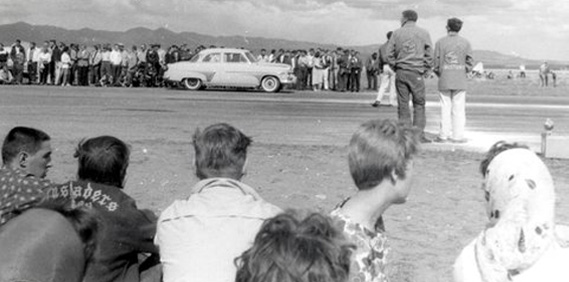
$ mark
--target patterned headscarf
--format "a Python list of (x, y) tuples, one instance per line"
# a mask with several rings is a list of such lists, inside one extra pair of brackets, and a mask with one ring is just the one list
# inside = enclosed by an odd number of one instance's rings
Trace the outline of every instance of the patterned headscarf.
[(553, 180), (545, 164), (529, 149), (515, 148), (499, 153), (490, 163), (485, 173), (484, 188), (486, 194), (487, 206), (486, 210), (490, 221), (486, 228), (477, 238), (475, 248), (476, 259), (483, 281), (491, 282), (500, 281), (511, 281), (512, 277), (531, 267), (548, 249), (556, 241), (554, 216), (555, 196)]

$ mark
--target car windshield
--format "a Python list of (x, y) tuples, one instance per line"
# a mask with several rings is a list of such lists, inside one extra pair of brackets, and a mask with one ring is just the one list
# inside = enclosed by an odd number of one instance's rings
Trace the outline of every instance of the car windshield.
[(246, 57), (248, 58), (251, 63), (257, 63), (257, 59), (249, 52), (247, 52), (249, 51), (245, 52)]
[(195, 54), (190, 60), (190, 62), (197, 62), (200, 57), (200, 54)]

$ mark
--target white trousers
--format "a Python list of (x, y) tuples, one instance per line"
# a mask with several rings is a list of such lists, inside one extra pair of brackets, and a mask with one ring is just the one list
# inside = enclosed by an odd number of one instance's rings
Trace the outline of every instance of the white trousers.
[(383, 70), (380, 76), (380, 86), (376, 100), (376, 101), (380, 103), (389, 87), (389, 104), (393, 105), (393, 106), (397, 105), (397, 97), (395, 83), (396, 74), (388, 65), (384, 65)]
[(466, 90), (448, 90), (446, 91), (440, 91), (441, 117), (439, 137), (443, 139), (453, 138), (455, 140), (459, 140), (464, 139), (464, 134), (466, 118), (465, 107), (465, 102)]

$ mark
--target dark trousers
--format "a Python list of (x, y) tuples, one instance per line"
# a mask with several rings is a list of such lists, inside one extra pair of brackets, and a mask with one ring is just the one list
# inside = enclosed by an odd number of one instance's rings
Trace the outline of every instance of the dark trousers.
[(307, 89), (311, 89), (312, 87), (312, 72), (313, 68), (311, 66), (310, 68), (306, 68), (306, 72), (305, 87)]
[(307, 69), (305, 66), (301, 66), (297, 68), (297, 78), (296, 89), (299, 90), (304, 90), (307, 82)]
[(48, 76), (50, 73), (50, 64), (48, 63), (49, 64), (44, 64), (42, 68), (40, 70), (40, 84), (46, 84), (47, 82)]
[(375, 71), (366, 71), (367, 76), (368, 88), (369, 89), (377, 90), (378, 86), (378, 77)]
[(348, 83), (349, 77), (350, 75), (348, 70), (346, 69), (340, 69), (338, 77), (338, 91), (346, 91), (348, 87)]
[(99, 81), (101, 77), (101, 64), (97, 64), (99, 65), (93, 65), (89, 66), (89, 83), (92, 84), (97, 84)]
[(31, 84), (37, 83), (37, 71), (38, 63), (36, 62), (30, 62), (32, 61), (28, 62), (28, 66), (29, 82)]
[[(419, 72), (400, 69), (396, 71), (396, 78), (395, 82), (398, 95), (398, 117), (400, 121), (418, 128), (423, 133), (426, 125), (425, 102), (426, 90), (423, 76)], [(413, 119), (411, 122), (411, 115), (409, 105), (410, 98), (413, 104)]]
[(111, 63), (111, 68), (112, 84), (117, 84), (119, 80), (121, 72), (122, 66), (120, 65), (112, 65)]
[(353, 92), (354, 91), (359, 92), (360, 88), (360, 77), (361, 79), (360, 70), (358, 69), (352, 69), (349, 76), (349, 90)]
[(88, 84), (88, 75), (89, 67), (87, 66), (78, 66), (78, 85), (83, 86), (87, 86)]
[(24, 66), (23, 65), (23, 64), (18, 63), (14, 63), (12, 69), (15, 83), (22, 83)]

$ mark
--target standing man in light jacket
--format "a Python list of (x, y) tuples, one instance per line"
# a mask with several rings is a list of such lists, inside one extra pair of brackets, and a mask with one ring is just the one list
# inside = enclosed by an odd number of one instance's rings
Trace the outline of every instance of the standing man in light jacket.
[(281, 212), (279, 208), (263, 200), (256, 190), (240, 181), (244, 175), (247, 158), (247, 150), (252, 140), (233, 126), (222, 123), (212, 125), (201, 131), (196, 131), (193, 138), (196, 174), (201, 181), (191, 188), (188, 199), (174, 201), (159, 217), (155, 242), (159, 247), (163, 270), (163, 282), (172, 282), (190, 281), (197, 282), (220, 282), (235, 281), (236, 268), (234, 260), (253, 245), (254, 239), (264, 220), (272, 217)]
[[(394, 31), (391, 38), (388, 42), (387, 51), (387, 56), (389, 64), (396, 73), (396, 87), (398, 95), (398, 116), (400, 121), (417, 127), (421, 132), (421, 143), (428, 143), (433, 142), (425, 136), (424, 131), (426, 125), (425, 102), (426, 91), (424, 79), (429, 76), (433, 64), (432, 43), (429, 33), (425, 30), (415, 25), (419, 15), (413, 10), (406, 10), (402, 12), (401, 23), (402, 27)], [(412, 120), (409, 105), (409, 99), (412, 99), (413, 107), (413, 118)]]
[(463, 23), (460, 19), (456, 18), (448, 19), (446, 28), (448, 35), (440, 39), (435, 46), (434, 72), (439, 78), (438, 84), (441, 107), (441, 119), (439, 136), (434, 141), (441, 142), (465, 143), (464, 131), (466, 119), (465, 108), (465, 101), (467, 82), (467, 74), (472, 70), (473, 64), (472, 48), (469, 42), (458, 34), (462, 27)]

